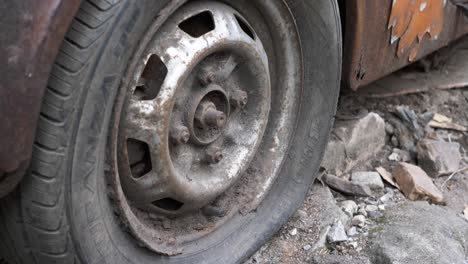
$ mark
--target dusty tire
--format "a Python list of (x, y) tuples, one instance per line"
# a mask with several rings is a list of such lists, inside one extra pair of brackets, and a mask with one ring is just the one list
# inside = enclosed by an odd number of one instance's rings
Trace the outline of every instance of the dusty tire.
[[(295, 77), (302, 87), (297, 116), (297, 123), (287, 154), (277, 178), (267, 196), (255, 210), (245, 214), (239, 214), (201, 241), (197, 247), (190, 247), (179, 255), (168, 257), (155, 253), (134, 237), (118, 216), (109, 182), (104, 175), (110, 171), (106, 162), (107, 148), (115, 104), (127, 67), (150, 25), (163, 24), (167, 17), (183, 5), (185, 1), (127, 1), (85, 0), (63, 44), (52, 73), (44, 100), (31, 168), (17, 191), (1, 201), (0, 232), (3, 244), (0, 252), (13, 263), (239, 263), (251, 254), (271, 237), (301, 204), (317, 171), (333, 120), (338, 96), (341, 71), (341, 37), (338, 7), (336, 1), (322, 0), (317, 1), (295, 0), (265, 4), (280, 7), (286, 3), (295, 21), (301, 47), (296, 47), (302, 56), (299, 75)], [(242, 5), (255, 5), (256, 1), (232, 1), (233, 6), (243, 12)], [(276, 50), (273, 44), (265, 43), (280, 59), (281, 50)], [(275, 78), (280, 78), (283, 72), (276, 72)]]

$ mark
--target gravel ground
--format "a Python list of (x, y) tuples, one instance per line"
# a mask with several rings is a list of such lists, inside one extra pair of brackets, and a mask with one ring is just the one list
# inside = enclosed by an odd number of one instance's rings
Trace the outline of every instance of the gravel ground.
[[(317, 181), (312, 188), (303, 206), (272, 240), (245, 263), (349, 263), (353, 264), (368, 263), (378, 264), (443, 263), (468, 264), (468, 221), (463, 215), (463, 211), (468, 205), (468, 171), (455, 174), (447, 183), (448, 176), (434, 179), (434, 184), (444, 193), (444, 203), (440, 205), (433, 205), (423, 201), (410, 201), (396, 188), (386, 183), (384, 192), (376, 198), (359, 198), (336, 192)], [(387, 121), (397, 106), (407, 106), (418, 114), (429, 112), (438, 113), (451, 118), (460, 125), (468, 127), (468, 89), (454, 89), (452, 90), (438, 90), (416, 94), (375, 99), (362, 97), (354, 93), (342, 94), (336, 119), (349, 113), (374, 112)], [(387, 132), (385, 146), (369, 160), (358, 164), (350, 171), (372, 171), (381, 166), (390, 170), (398, 164), (388, 158), (398, 145)], [(446, 140), (461, 144), (462, 167), (467, 165), (468, 134), (444, 129), (433, 131)], [(327, 234), (331, 228), (335, 227), (340, 222), (348, 233), (346, 241), (333, 243), (327, 242)], [(354, 201), (360, 211), (347, 216), (343, 207), (343, 201)], [(350, 231), (354, 221), (352, 215), (365, 214), (365, 223)], [(416, 164), (418, 160), (410, 155), (408, 162)]]

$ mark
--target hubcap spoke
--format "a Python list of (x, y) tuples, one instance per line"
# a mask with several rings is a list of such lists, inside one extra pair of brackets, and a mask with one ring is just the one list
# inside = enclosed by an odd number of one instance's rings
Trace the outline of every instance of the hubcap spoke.
[(128, 106), (128, 110), (124, 126), (125, 124), (126, 133), (127, 137), (142, 141), (146, 143), (152, 147), (157, 147), (163, 139), (159, 133), (158, 135), (158, 125), (160, 125), (160, 121), (157, 120), (158, 116), (157, 111), (156, 112), (157, 107), (154, 101), (147, 101), (131, 100)]

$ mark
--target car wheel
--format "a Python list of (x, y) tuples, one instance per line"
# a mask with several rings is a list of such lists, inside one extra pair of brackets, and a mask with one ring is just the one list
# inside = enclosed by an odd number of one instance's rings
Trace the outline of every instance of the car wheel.
[(318, 169), (335, 113), (341, 74), (341, 34), (337, 3), (329, 0), (265, 1), (261, 0), (173, 1), (88, 0), (83, 2), (65, 39), (51, 75), (44, 99), (30, 171), (16, 192), (1, 201), (0, 231), (5, 245), (2, 250), (12, 263), (239, 263), (253, 253), (279, 229), (302, 203)]

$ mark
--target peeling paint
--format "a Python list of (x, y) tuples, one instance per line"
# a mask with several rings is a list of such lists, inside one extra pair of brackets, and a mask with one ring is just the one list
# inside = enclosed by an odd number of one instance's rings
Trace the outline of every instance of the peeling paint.
[(442, 0), (400, 0), (396, 1), (393, 1), (392, 9), (388, 25), (388, 29), (391, 29), (391, 37), (390, 41), (392, 45), (398, 41), (397, 54), (399, 58), (403, 56), (408, 56), (410, 62), (414, 61), (418, 56), (421, 44), (425, 35), (429, 36), (430, 40), (437, 40), (442, 31), (445, 18), (444, 16), (445, 12), (446, 1)]

